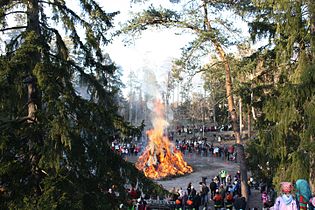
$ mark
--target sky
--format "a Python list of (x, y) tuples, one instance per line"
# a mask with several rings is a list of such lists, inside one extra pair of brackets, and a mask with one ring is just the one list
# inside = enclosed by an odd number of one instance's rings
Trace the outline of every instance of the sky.
[[(145, 31), (138, 37), (131, 37), (132, 43), (127, 43), (122, 40), (126, 37), (116, 37), (109, 45), (105, 47), (105, 51), (110, 54), (111, 59), (122, 69), (122, 82), (126, 85), (129, 73), (131, 71), (135, 72), (141, 81), (144, 70), (149, 70), (155, 73), (159, 83), (166, 83), (168, 72), (171, 68), (173, 59), (180, 57), (181, 53), (180, 47), (181, 49), (192, 37), (188, 35), (175, 35), (175, 30), (166, 29), (164, 30), (149, 30)], [(114, 20), (114, 25), (117, 27), (128, 20), (132, 17), (132, 12), (137, 12), (141, 11), (149, 5), (140, 3), (132, 5), (131, 0), (96, 0), (105, 11), (109, 13), (112, 12), (120, 11), (120, 14), (116, 15)], [(172, 4), (167, 0), (158, 0), (157, 2), (161, 5), (175, 9), (181, 5)], [(75, 11), (79, 11), (80, 9), (76, 1), (70, 0), (66, 0), (66, 4)], [(4, 50), (2, 45), (0, 47), (0, 52)], [(13, 23), (15, 20), (8, 20)]]
[[(126, 84), (128, 80), (128, 76), (131, 71), (135, 72), (139, 80), (143, 80), (143, 71), (149, 70), (154, 73), (158, 81), (161, 85), (166, 84), (168, 73), (172, 67), (172, 61), (177, 58), (180, 58), (181, 54), (181, 48), (194, 38), (188, 34), (179, 34), (179, 29), (165, 29), (161, 30), (151, 29), (142, 32), (140, 36), (128, 38), (133, 42), (131, 43), (126, 43), (122, 40), (126, 37), (116, 37), (111, 44), (108, 45), (105, 50), (108, 52), (112, 60), (119, 66), (120, 66), (123, 72), (122, 81)], [(130, 0), (112, 0), (104, 1), (98, 0), (101, 6), (108, 12), (120, 11), (119, 15), (115, 16), (115, 26), (118, 26), (131, 18), (133, 12), (138, 12), (147, 7), (147, 5), (137, 4), (130, 4)], [(181, 5), (172, 4), (167, 0), (158, 0), (159, 4), (174, 9), (179, 8)], [(127, 94), (125, 89), (124, 95)]]
[[(178, 29), (166, 29), (162, 30), (146, 30), (138, 37), (131, 37), (132, 43), (130, 44), (123, 43), (123, 37), (114, 38), (114, 40), (106, 49), (113, 61), (119, 66), (120, 66), (123, 72), (122, 81), (126, 84), (128, 80), (128, 76), (131, 70), (135, 73), (141, 81), (142, 80), (143, 70), (149, 70), (154, 72), (160, 84), (166, 84), (168, 72), (171, 70), (173, 60), (181, 57), (181, 48), (185, 46), (188, 42), (193, 40), (193, 36), (188, 34), (180, 34)], [(108, 12), (120, 11), (121, 13), (115, 17), (115, 26), (119, 26), (120, 23), (123, 23), (132, 17), (132, 12), (139, 12), (148, 5), (136, 4), (131, 4), (129, 0), (106, 0), (108, 1), (97, 0), (107, 13)], [(181, 9), (181, 4), (173, 4), (168, 0), (157, 0), (158, 3), (166, 7), (174, 9)], [(202, 82), (199, 75), (194, 78), (195, 86), (202, 87)], [(244, 29), (244, 33), (248, 32), (244, 23), (240, 23)], [(126, 96), (128, 90), (125, 89), (124, 94)], [(198, 92), (202, 92), (203, 90), (199, 88)]]
[[(131, 71), (135, 72), (139, 80), (143, 79), (143, 71), (149, 70), (155, 73), (157, 79), (160, 84), (166, 83), (168, 73), (172, 67), (172, 61), (177, 58), (180, 58), (181, 54), (181, 49), (186, 44), (193, 39), (192, 35), (176, 33), (179, 32), (174, 29), (168, 29), (160, 30), (154, 29), (156, 30), (147, 30), (142, 32), (141, 36), (137, 37), (131, 37), (132, 43), (126, 43), (122, 40), (126, 37), (116, 37), (109, 45), (105, 47), (105, 51), (108, 52), (111, 58), (122, 70), (122, 81), (125, 85), (128, 80), (128, 76)], [(142, 4), (143, 3), (132, 4), (130, 0), (96, 0), (105, 10), (107, 12), (112, 12), (121, 11), (115, 18), (114, 24), (116, 27), (128, 20), (132, 17), (132, 12), (137, 12), (141, 11), (152, 3)], [(153, 2), (157, 2), (165, 7), (175, 9), (180, 9), (181, 5), (179, 4), (173, 4), (168, 0), (156, 0)], [(75, 1), (71, 0), (66, 0), (67, 4), (76, 11)], [(197, 78), (197, 82), (201, 82)]]

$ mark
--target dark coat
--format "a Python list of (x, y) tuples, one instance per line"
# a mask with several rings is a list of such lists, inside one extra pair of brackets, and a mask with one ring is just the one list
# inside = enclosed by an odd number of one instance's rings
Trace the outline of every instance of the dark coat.
[(246, 202), (245, 197), (240, 197), (236, 198), (233, 204), (235, 209), (238, 210), (242, 209), (245, 210), (246, 208)]

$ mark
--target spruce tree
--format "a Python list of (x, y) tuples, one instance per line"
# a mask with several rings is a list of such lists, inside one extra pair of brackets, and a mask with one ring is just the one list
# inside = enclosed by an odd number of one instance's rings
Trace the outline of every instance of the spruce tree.
[[(266, 37), (269, 41), (268, 45), (258, 53), (264, 60), (261, 73), (257, 77), (253, 91), (256, 91), (256, 104), (261, 113), (257, 123), (259, 130), (259, 139), (252, 144), (250, 153), (252, 158), (258, 154), (268, 154), (264, 157), (270, 157), (269, 160), (265, 158), (257, 159), (256, 165), (258, 164), (266, 169), (266, 162), (270, 163), (269, 168), (268, 176), (273, 175), (273, 182), (278, 183), (285, 180), (289, 181), (293, 181), (299, 178), (304, 178), (309, 180), (314, 190), (314, 162), (314, 97), (315, 92), (314, 74), (314, 51), (315, 47), (314, 42), (314, 3), (310, 1), (288, 1), (279, 0), (275, 1), (252, 1), (247, 5), (243, 5), (243, 11), (248, 10), (251, 17), (251, 29), (252, 37), (257, 40), (262, 37)], [(253, 167), (252, 170), (260, 171), (258, 169)]]
[[(116, 74), (116, 68), (107, 58), (103, 52), (103, 48), (108, 42), (107, 30), (112, 26), (112, 19), (117, 13), (107, 13), (93, 0), (85, 0), (75, 1), (79, 4), (80, 14), (62, 0), (29, 0), (25, 1), (8, 0), (0, 2), (0, 31), (4, 36), (1, 46), (5, 46), (5, 52), (0, 57), (0, 179), (0, 209), (116, 209), (120, 203), (126, 203), (125, 184), (139, 182), (139, 187), (143, 188), (144, 192), (158, 190), (153, 183), (147, 180), (130, 164), (126, 162), (112, 152), (108, 146), (116, 132), (130, 131), (130, 126), (123, 122), (122, 118), (117, 115), (117, 106), (116, 101), (118, 88)], [(83, 98), (75, 87), (78, 80), (83, 81), (89, 91), (88, 98)], [(117, 197), (113, 197), (106, 191), (113, 185), (117, 186), (117, 190), (121, 194)], [(18, 15), (20, 22), (12, 21), (14, 15)]]

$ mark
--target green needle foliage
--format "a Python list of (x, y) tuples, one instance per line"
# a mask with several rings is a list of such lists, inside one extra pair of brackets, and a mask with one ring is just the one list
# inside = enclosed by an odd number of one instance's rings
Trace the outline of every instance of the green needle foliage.
[[(112, 152), (108, 146), (116, 132), (140, 132), (124, 122), (117, 114), (117, 98), (120, 84), (116, 74), (116, 68), (103, 52), (103, 48), (108, 42), (107, 32), (116, 13), (106, 13), (94, 0), (85, 0), (75, 1), (79, 4), (80, 14), (62, 0), (29, 0), (23, 1), (8, 0), (0, 2), (0, 31), (5, 35), (1, 46), (5, 46), (5, 53), (0, 55), (0, 209), (116, 209), (122, 203), (126, 203), (125, 184), (138, 183), (145, 193), (162, 193), (161, 188), (157, 187), (136, 170), (133, 165), (126, 162)], [(76, 88), (76, 81), (83, 81), (89, 92), (89, 97), (81, 97)], [(106, 192), (112, 185), (116, 185), (120, 197), (112, 197)], [(11, 21), (16, 14), (16, 21)]]
[(251, 1), (247, 6), (243, 5), (243, 11), (247, 11), (251, 19), (250, 30), (254, 40), (258, 40), (263, 37), (267, 38), (269, 42), (267, 46), (256, 54), (257, 74), (250, 85), (244, 89), (248, 89), (246, 99), (249, 93), (254, 93), (254, 99), (250, 103), (257, 108), (259, 115), (257, 126), (259, 130), (258, 139), (249, 145), (250, 158), (248, 158), (250, 169), (263, 178), (271, 182), (273, 177), (274, 184), (285, 180), (292, 181), (302, 177), (309, 180), (313, 188), (315, 187), (314, 178), (315, 149), (314, 144), (314, 120), (315, 68), (314, 57), (315, 44), (314, 21), (315, 13), (313, 1), (288, 1), (278, 0), (276, 1)]

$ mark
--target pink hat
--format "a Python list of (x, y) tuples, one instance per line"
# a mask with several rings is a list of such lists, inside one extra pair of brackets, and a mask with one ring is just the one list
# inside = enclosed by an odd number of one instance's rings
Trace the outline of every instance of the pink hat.
[(292, 191), (293, 187), (291, 182), (281, 182), (281, 188), (282, 192), (286, 193), (290, 193)]

